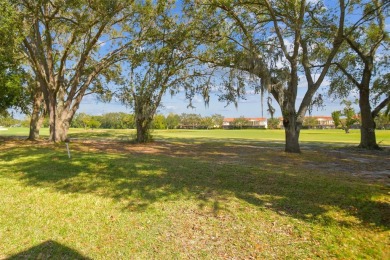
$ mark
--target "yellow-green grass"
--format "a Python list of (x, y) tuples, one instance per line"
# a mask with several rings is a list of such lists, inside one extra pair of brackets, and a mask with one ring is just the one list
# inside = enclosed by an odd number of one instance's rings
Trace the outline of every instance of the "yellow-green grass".
[[(72, 158), (68, 158), (64, 144), (7, 140), (0, 143), (0, 258), (27, 259), (194, 259), (365, 259), (389, 259), (390, 231), (389, 190), (383, 180), (354, 176), (363, 170), (379, 170), (387, 166), (388, 151), (362, 153), (352, 149), (313, 148), (300, 155), (283, 153), (279, 148), (256, 142), (230, 142), (227, 136), (225, 142), (202, 142), (198, 139), (165, 139), (152, 144), (142, 145), (98, 139), (87, 141), (74, 140), (70, 145)], [(238, 135), (229, 139), (241, 140)]]
[[(256, 130), (250, 130), (153, 130), (152, 133), (155, 140), (167, 140), (181, 141), (179, 139), (204, 142), (227, 141), (239, 142), (242, 141), (257, 142), (284, 143), (285, 137), (284, 130)], [(360, 130), (353, 130), (348, 134), (339, 129), (308, 130), (302, 129), (300, 136), (300, 141), (302, 144), (353, 145), (359, 144), (360, 140)], [(103, 129), (88, 130), (80, 129), (70, 129), (69, 136), (74, 139), (114, 139), (122, 141), (131, 140), (135, 137), (135, 129), (125, 130)], [(377, 130), (375, 135), (380, 146), (390, 146), (390, 130)], [(11, 128), (6, 131), (0, 131), (0, 136), (28, 136), (28, 128)], [(44, 127), (41, 131), (41, 137), (48, 137), (48, 129)]]

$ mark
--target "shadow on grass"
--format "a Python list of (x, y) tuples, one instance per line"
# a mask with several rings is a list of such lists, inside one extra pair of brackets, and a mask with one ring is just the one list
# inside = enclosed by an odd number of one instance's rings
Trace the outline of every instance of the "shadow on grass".
[[(390, 211), (389, 204), (374, 201), (373, 198), (381, 195), (379, 188), (369, 183), (346, 177), (335, 170), (334, 174), (317, 173), (304, 167), (311, 156), (304, 157), (297, 155), (282, 154), (268, 149), (253, 148), (231, 144), (199, 144), (181, 145), (163, 146), (164, 150), (150, 153), (133, 150), (125, 153), (111, 153), (104, 151), (83, 151), (73, 152), (73, 159), (69, 160), (65, 152), (46, 148), (36, 148), (10, 149), (3, 151), (4, 158), (8, 159), (16, 177), (28, 185), (39, 187), (49, 187), (60, 192), (71, 193), (89, 193), (117, 200), (126, 205), (126, 210), (141, 211), (157, 202), (170, 200), (191, 199), (199, 201), (199, 206), (210, 205), (216, 213), (223, 208), (228, 208), (230, 198), (236, 198), (260, 208), (274, 211), (281, 215), (289, 216), (311, 222), (318, 222), (324, 225), (363, 225), (375, 228), (390, 229)], [(333, 209), (347, 217), (345, 218), (330, 214)], [(2, 176), (13, 177), (11, 172)], [(22, 160), (12, 160), (21, 156)], [(351, 215), (356, 220), (350, 221)]]
[(27, 250), (6, 258), (6, 260), (30, 259), (66, 259), (89, 260), (90, 258), (84, 256), (79, 253), (73, 249), (60, 244), (55, 241), (49, 240)]

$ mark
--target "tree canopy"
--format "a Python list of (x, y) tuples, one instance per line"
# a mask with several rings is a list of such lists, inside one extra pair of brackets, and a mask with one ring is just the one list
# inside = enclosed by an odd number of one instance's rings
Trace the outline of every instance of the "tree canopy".
[(5, 113), (8, 108), (21, 104), (23, 93), (22, 85), (24, 80), (23, 77), (23, 70), (19, 67), (20, 61), (19, 63), (20, 56), (17, 50), (21, 40), (21, 22), (13, 5), (8, 1), (0, 1), (0, 10), (1, 14), (0, 19), (0, 113)]
[(128, 50), (128, 60), (127, 65), (129, 73), (128, 79), (124, 87), (122, 87), (119, 96), (123, 103), (133, 108), (135, 113), (135, 121), (137, 128), (137, 142), (147, 142), (150, 137), (149, 132), (153, 118), (161, 102), (163, 95), (169, 91), (173, 96), (177, 90), (192, 89), (198, 83), (202, 73), (197, 73), (197, 65), (196, 60), (192, 57), (197, 45), (191, 36), (192, 28), (191, 22), (185, 18), (172, 14), (172, 10), (174, 6), (173, 2), (160, 2), (155, 4), (149, 3), (144, 6), (138, 26), (136, 43), (137, 47)]
[[(229, 70), (229, 77), (224, 86), (225, 99), (233, 102), (245, 94), (248, 78), (258, 92), (268, 91), (275, 99), (279, 105), (285, 122), (286, 140), (285, 151), (290, 152), (300, 152), (299, 143), (299, 134), (303, 119), (312, 102), (313, 97), (325, 78), (331, 62), (343, 42), (344, 21), (347, 4), (341, 0), (337, 9), (327, 7), (320, 1), (316, 2), (308, 1), (280, 1), (258, 0), (249, 2), (234, 0), (227, 1), (188, 1), (188, 14), (194, 14), (199, 21), (198, 31), (202, 32), (207, 31), (209, 36), (206, 51), (199, 56), (201, 60)], [(304, 75), (308, 85), (307, 90), (300, 104), (297, 104), (297, 94), (300, 83), (300, 75)]]
[(69, 125), (84, 96), (90, 93), (101, 93), (107, 91), (108, 83), (118, 81), (120, 67), (115, 65), (123, 58), (122, 53), (131, 46), (131, 40), (126, 33), (134, 29), (137, 20), (136, 9), (132, 0), (122, 0), (72, 1), (59, 0), (51, 1), (37, 1), (17, 0), (18, 10), (23, 13), (24, 23), (31, 25), (23, 41), (24, 52), (28, 60), (30, 70), (34, 73), (42, 91), (50, 119), (50, 139), (54, 141), (61, 141), (65, 140)]
[[(376, 147), (374, 118), (390, 103), (388, 61), (389, 39), (386, 24), (390, 2), (385, 0), (317, 1), (302, 0), (294, 1), (261, 0), (245, 1), (238, 0), (156, 1), (120, 0), (73, 1), (62, 0), (8, 0), (0, 3), (3, 15), (0, 19), (0, 112), (19, 103), (27, 88), (33, 103), (30, 129), (40, 130), (36, 126), (42, 119), (42, 112), (48, 112), (51, 141), (65, 141), (69, 126), (84, 97), (90, 94), (98, 94), (102, 100), (108, 101), (114, 96), (135, 111), (134, 122), (138, 132), (137, 140), (145, 143), (148, 139), (148, 131), (166, 93), (173, 95), (181, 91), (185, 93), (190, 107), (195, 94), (202, 93), (206, 106), (210, 100), (210, 93), (219, 89), (219, 100), (237, 105), (250, 86), (264, 99), (264, 93), (268, 92), (267, 106), (272, 118), (275, 112), (271, 102), (276, 100), (282, 114), (286, 137), (285, 152), (300, 152), (299, 137), (306, 113), (311, 114), (313, 106), (322, 104), (324, 97), (317, 92), (327, 76), (331, 78), (331, 92), (343, 97), (356, 88), (359, 92), (359, 103), (362, 121), (361, 147)], [(204, 118), (202, 124), (212, 128), (220, 118)], [(171, 123), (163, 124), (160, 117), (154, 125), (171, 127)], [(298, 88), (303, 95), (299, 97)]]
[(341, 49), (333, 63), (334, 65), (333, 69), (329, 75), (331, 80), (331, 87), (329, 91), (331, 94), (339, 96), (346, 99), (352, 91), (357, 90), (359, 97), (359, 104), (361, 116), (361, 136), (360, 147), (369, 149), (378, 148), (375, 135), (375, 124), (374, 119), (385, 106), (390, 103), (389, 88), (386, 84), (386, 78), (388, 73), (390, 40), (388, 32), (386, 29), (386, 18), (388, 15), (390, 5), (389, 1), (376, 0), (372, 1), (351, 1), (350, 8), (356, 16), (350, 16), (346, 23), (346, 33), (344, 33), (345, 44)]

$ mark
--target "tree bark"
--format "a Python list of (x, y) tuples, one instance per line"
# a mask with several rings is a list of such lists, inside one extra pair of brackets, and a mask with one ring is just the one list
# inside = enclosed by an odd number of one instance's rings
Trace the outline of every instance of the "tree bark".
[(298, 122), (294, 115), (290, 115), (288, 116), (284, 116), (283, 121), (283, 125), (285, 129), (285, 152), (292, 153), (301, 153), (299, 141), (300, 130), (301, 128), (301, 123)]
[(56, 99), (54, 98), (50, 95), (48, 101), (49, 122), (49, 130), (50, 134), (49, 136), (49, 140), (54, 142), (58, 141), (60, 141), (56, 139), (56, 117)]
[[(134, 101), (135, 99), (134, 105), (135, 121), (137, 133), (136, 134), (136, 142), (139, 143), (145, 143), (149, 142), (151, 138), (150, 133), (150, 127), (153, 117), (153, 111), (155, 111), (151, 108), (151, 104), (147, 103), (143, 97), (138, 97), (134, 94)], [(152, 116), (149, 115), (152, 114)]]
[(374, 117), (372, 116), (370, 103), (369, 96), (370, 91), (368, 86), (364, 87), (362, 86), (359, 92), (359, 104), (361, 115), (361, 137), (360, 141), (359, 148), (370, 149), (380, 149), (376, 141), (375, 124)]
[(27, 140), (31, 141), (35, 141), (39, 139), (40, 135), (40, 129), (42, 125), (44, 117), (44, 116), (39, 113), (39, 111), (37, 112), (33, 111), (30, 122), (29, 136), (28, 136)]
[(55, 121), (50, 123), (50, 141), (57, 142), (64, 142), (67, 138), (67, 136), (70, 124), (71, 119), (70, 119), (67, 111), (63, 111), (59, 113), (56, 110), (55, 117), (51, 115), (50, 119), (54, 118)]
[(43, 95), (41, 91), (36, 91), (34, 95), (33, 104), (33, 108), (31, 116), (29, 134), (27, 140), (34, 141), (39, 139), (39, 134), (40, 130), (44, 117), (44, 112), (42, 107), (43, 103)]
[(49, 128), (50, 133), (49, 140), (55, 142), (64, 142), (67, 138), (67, 134), (69, 129), (70, 123), (74, 114), (74, 112), (65, 108), (61, 105), (57, 104), (56, 99), (51, 95), (49, 98), (49, 110), (48, 108), (49, 116)]
[(57, 115), (55, 126), (55, 130), (53, 134), (54, 138), (55, 137), (52, 141), (57, 142), (64, 142), (67, 138), (67, 136), (70, 124), (70, 119), (68, 118), (67, 111), (63, 111), (62, 113)]
[(141, 117), (139, 118), (137, 118), (136, 122), (137, 136), (137, 140), (136, 138), (137, 143), (146, 143), (150, 141), (151, 140), (150, 131), (149, 133), (151, 120), (146, 119), (148, 118)]

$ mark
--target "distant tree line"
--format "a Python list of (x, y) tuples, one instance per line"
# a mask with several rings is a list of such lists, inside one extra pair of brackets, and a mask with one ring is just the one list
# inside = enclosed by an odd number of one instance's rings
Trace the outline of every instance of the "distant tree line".
[[(198, 114), (191, 114), (183, 113), (180, 115), (171, 113), (166, 116), (161, 114), (157, 114), (152, 121), (152, 129), (214, 129), (223, 128), (224, 116), (217, 114), (204, 117)], [(89, 115), (85, 113), (77, 113), (71, 123), (71, 128), (98, 129), (136, 129), (134, 114), (119, 112), (114, 112), (101, 115)], [(347, 125), (350, 129), (353, 124), (360, 124), (359, 115), (355, 118), (356, 113), (345, 113), (348, 109), (352, 109), (348, 107), (342, 111), (334, 111), (331, 116), (335, 123), (335, 127), (346, 130)], [(7, 127), (29, 127), (30, 123), (30, 117), (20, 120), (16, 119), (11, 115), (0, 115), (0, 126)], [(375, 120), (376, 128), (380, 130), (386, 129), (390, 129), (390, 114), (383, 113), (379, 113)], [(243, 129), (248, 128), (252, 124), (243, 116), (234, 119), (230, 124), (232, 129)], [(318, 126), (317, 120), (313, 117), (306, 117), (304, 121), (304, 128), (314, 128)], [(280, 129), (280, 120), (276, 118), (267, 119), (268, 129)], [(42, 127), (49, 127), (49, 120), (46, 116), (42, 122)]]
[[(189, 114), (183, 113), (180, 115), (171, 113), (166, 116), (161, 114), (157, 114), (153, 118), (151, 126), (152, 129), (210, 129), (221, 128), (223, 123), (224, 118), (222, 115), (216, 114), (209, 116), (202, 116), (198, 114)], [(135, 115), (122, 112), (115, 112), (113, 113), (108, 113), (101, 115), (89, 115), (85, 113), (77, 113), (74, 117), (71, 124), (71, 128), (98, 129), (136, 129)], [(28, 117), (23, 120), (18, 120), (11, 117), (13, 116), (0, 116), (0, 125), (5, 127), (20, 126), (28, 127), (31, 119)], [(49, 127), (49, 119), (45, 118), (42, 123), (42, 127)]]
[[(243, 1), (211, 1), (207, 0), (187, 1), (98, 0), (90, 1), (42, 0), (38, 1), (18, 0), (0, 1), (0, 112), (5, 118), (9, 108), (16, 108), (30, 115), (29, 140), (39, 139), (39, 128), (48, 118), (49, 128), (49, 141), (60, 142), (66, 140), (69, 127), (76, 124), (77, 111), (85, 95), (94, 94), (105, 102), (115, 98), (134, 111), (134, 119), (137, 132), (136, 141), (142, 143), (149, 142), (149, 129), (154, 128), (157, 121), (163, 127), (157, 114), (163, 95), (184, 92), (189, 108), (196, 94), (202, 96), (206, 105), (210, 103), (210, 92), (218, 93), (218, 101), (237, 105), (250, 89), (264, 97), (265, 92), (272, 97), (282, 114), (285, 134), (285, 152), (300, 153), (299, 137), (307, 112), (311, 113), (313, 106), (322, 106), (322, 97), (318, 92), (325, 79), (329, 80), (328, 95), (347, 99), (351, 93), (358, 93), (361, 127), (361, 137), (359, 147), (367, 149), (379, 149), (375, 136), (376, 120), (381, 110), (390, 111), (390, 79), (389, 62), (390, 39), (386, 25), (389, 18), (390, 0), (330, 1), (275, 1), (265, 0)], [(191, 117), (180, 124), (184, 128), (209, 128), (216, 126), (211, 117), (195, 123)], [(81, 118), (80, 126), (107, 127), (108, 122), (92, 117)], [(112, 127), (128, 127), (127, 119)], [(275, 108), (268, 106), (272, 119)], [(298, 89), (304, 81), (305, 88)]]
[[(151, 125), (151, 129), (208, 129), (221, 128), (224, 117), (220, 115), (216, 114), (209, 116), (202, 117), (200, 114), (191, 114), (183, 113), (180, 115), (171, 113), (166, 116), (161, 114), (154, 115)], [(109, 113), (97, 116), (90, 115), (83, 113), (77, 113), (72, 121), (71, 127), (78, 128), (92, 129), (96, 128), (109, 129), (136, 129), (135, 115), (121, 112)]]

